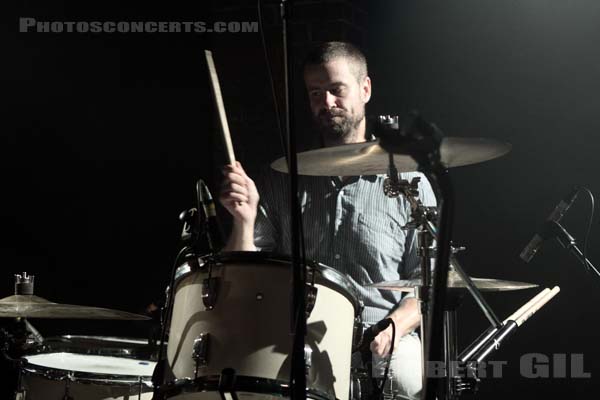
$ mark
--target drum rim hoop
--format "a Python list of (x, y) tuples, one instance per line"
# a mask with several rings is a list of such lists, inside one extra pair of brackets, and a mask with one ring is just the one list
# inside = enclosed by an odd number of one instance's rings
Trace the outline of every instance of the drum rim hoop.
[[(111, 386), (133, 387), (141, 383), (148, 387), (152, 387), (151, 379), (151, 375), (119, 375), (78, 371), (60, 368), (43, 366), (30, 362), (27, 358), (38, 354), (24, 356), (21, 360), (21, 364), (19, 367), (20, 372), (34, 376), (38, 376), (53, 381), (63, 381), (68, 380), (72, 383), (93, 384)], [(40, 353), (43, 354), (54, 354), (52, 353)], [(61, 352), (54, 352), (57, 354)]]
[[(159, 388), (159, 393), (166, 396), (168, 398), (185, 393), (192, 393), (218, 391), (218, 387), (220, 379), (220, 375), (208, 375), (199, 377), (195, 379), (187, 378), (176, 379), (167, 383)], [(261, 394), (268, 394), (274, 396), (289, 397), (290, 393), (289, 382), (280, 380), (259, 377), (240, 375), (235, 375), (235, 382), (239, 387), (238, 392), (247, 392)], [(317, 400), (337, 400), (334, 396), (329, 395), (318, 389), (306, 388), (307, 397)], [(199, 391), (197, 387), (201, 385), (203, 386)], [(188, 390), (191, 388), (196, 390)]]
[[(149, 344), (147, 339), (112, 336), (82, 335), (75, 335), (67, 334), (62, 335), (47, 337), (41, 345), (37, 347), (31, 355), (55, 353), (67, 353), (111, 357), (153, 362), (157, 361), (159, 344), (153, 346)], [(104, 347), (98, 346), (102, 343), (106, 343)]]
[[(237, 263), (252, 261), (253, 262), (262, 261), (277, 264), (289, 265), (292, 261), (290, 256), (272, 252), (252, 251), (237, 251), (233, 252), (225, 252), (214, 254), (209, 254), (198, 257), (198, 269), (210, 262), (216, 262), (217, 264), (230, 262)], [(360, 300), (357, 291), (349, 284), (349, 279), (340, 272), (329, 266), (311, 260), (307, 260), (307, 264), (315, 268), (322, 279), (320, 285), (323, 281), (328, 282), (326, 286), (337, 291), (349, 300), (354, 309), (355, 317), (361, 316), (364, 306)], [(180, 281), (196, 271), (187, 261), (177, 268), (175, 273), (174, 288), (176, 293), (179, 285)]]

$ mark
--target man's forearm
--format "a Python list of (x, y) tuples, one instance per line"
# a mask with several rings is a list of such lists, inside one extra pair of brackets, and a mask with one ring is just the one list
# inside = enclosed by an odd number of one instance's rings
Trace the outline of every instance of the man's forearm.
[(256, 251), (257, 249), (254, 243), (254, 224), (245, 224), (234, 222), (233, 226), (232, 231), (224, 248), (223, 247), (223, 251)]
[(396, 333), (397, 337), (401, 337), (414, 331), (420, 324), (421, 318), (419, 310), (419, 304), (416, 298), (411, 297), (402, 300), (400, 304), (389, 316), (393, 320), (396, 327)]

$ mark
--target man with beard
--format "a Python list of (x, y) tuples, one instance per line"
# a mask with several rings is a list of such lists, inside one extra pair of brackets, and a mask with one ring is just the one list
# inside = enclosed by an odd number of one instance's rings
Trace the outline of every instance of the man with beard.
[[(414, 331), (421, 321), (417, 301), (411, 294), (402, 298), (398, 292), (382, 291), (365, 286), (374, 282), (421, 278), (415, 231), (401, 229), (410, 219), (410, 206), (403, 197), (389, 198), (383, 194), (384, 175), (332, 177), (299, 176), (299, 189), (307, 259), (318, 261), (345, 274), (365, 305), (362, 316), (367, 326), (389, 317), (394, 321), (396, 328), (396, 340), (392, 362), (392, 387), (400, 398), (418, 398), (422, 385), (420, 340)], [(364, 55), (351, 44), (342, 42), (327, 42), (310, 51), (304, 65), (304, 78), (314, 122), (325, 147), (368, 141), (364, 107), (371, 97), (371, 84)], [(233, 228), (224, 251), (272, 251), (283, 254), (291, 254), (288, 175), (272, 171), (254, 183), (239, 164), (224, 167), (224, 180), (219, 200), (233, 217)], [(381, 359), (388, 354), (391, 347), (392, 327), (379, 334), (370, 345), (374, 360), (373, 365), (382, 365)], [(417, 176), (421, 176), (420, 197), (425, 205), (435, 205), (435, 198), (428, 182), (421, 173), (402, 173), (400, 178), (410, 180)]]

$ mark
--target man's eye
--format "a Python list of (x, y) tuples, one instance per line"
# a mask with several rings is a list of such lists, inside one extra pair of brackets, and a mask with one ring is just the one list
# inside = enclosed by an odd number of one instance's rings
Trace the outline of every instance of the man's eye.
[(311, 91), (310, 94), (311, 97), (318, 97), (320, 95), (320, 91)]

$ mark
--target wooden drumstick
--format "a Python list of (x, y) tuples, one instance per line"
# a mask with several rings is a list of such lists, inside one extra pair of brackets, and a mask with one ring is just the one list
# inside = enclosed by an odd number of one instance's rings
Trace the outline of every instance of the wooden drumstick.
[(218, 77), (211, 51), (205, 49), (205, 55), (208, 67), (211, 86), (215, 101), (218, 113), (222, 136), (225, 145), (228, 164), (235, 165), (236, 161), (231, 138), (223, 101)]
[(556, 285), (552, 290), (544, 295), (523, 314), (515, 320), (516, 324), (520, 326), (536, 312), (540, 309), (547, 303), (555, 296), (560, 292), (560, 288)]
[(511, 315), (504, 320), (503, 324), (510, 320), (515, 321), (527, 311), (531, 307), (551, 290), (549, 288), (545, 288), (545, 289), (541, 291), (535, 296), (517, 310)]

